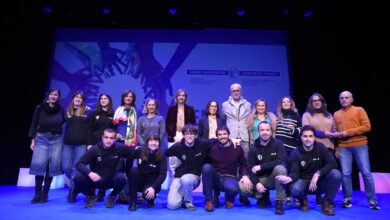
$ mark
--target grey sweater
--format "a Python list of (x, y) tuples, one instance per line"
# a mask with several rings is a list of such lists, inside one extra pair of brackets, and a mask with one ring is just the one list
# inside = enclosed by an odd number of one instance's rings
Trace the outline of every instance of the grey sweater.
[(164, 139), (165, 135), (165, 121), (163, 117), (159, 115), (157, 115), (152, 118), (149, 118), (145, 116), (141, 116), (137, 121), (137, 145), (145, 145), (145, 141), (148, 135), (150, 135), (152, 132), (157, 134), (161, 137), (160, 138), (161, 143)]

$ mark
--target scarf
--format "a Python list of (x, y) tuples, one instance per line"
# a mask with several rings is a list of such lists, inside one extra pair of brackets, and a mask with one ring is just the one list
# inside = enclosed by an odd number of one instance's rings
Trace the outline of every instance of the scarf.
[(136, 109), (132, 107), (131, 106), (128, 117), (126, 114), (125, 108), (124, 106), (120, 106), (115, 112), (113, 120), (113, 124), (117, 124), (121, 121), (127, 121), (126, 135), (124, 138), (124, 144), (130, 146), (135, 146), (136, 144), (136, 131), (137, 123), (136, 118), (137, 120), (137, 115), (135, 110)]

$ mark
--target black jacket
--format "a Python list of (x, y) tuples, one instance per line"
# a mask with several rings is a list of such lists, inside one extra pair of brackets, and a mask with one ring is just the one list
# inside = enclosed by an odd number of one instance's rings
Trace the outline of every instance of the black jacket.
[(99, 174), (102, 178), (114, 176), (117, 172), (117, 169), (120, 158), (126, 158), (130, 160), (133, 160), (135, 156), (135, 150), (132, 148), (119, 143), (115, 143), (108, 149), (104, 148), (103, 144), (99, 143), (85, 153), (80, 159), (76, 165), (76, 167), (82, 174), (88, 175), (91, 171)]
[[(248, 154), (248, 166), (250, 174), (251, 180), (254, 182), (258, 182), (258, 177), (265, 176), (269, 176), (272, 172), (275, 166), (280, 165), (284, 165), (285, 157), (285, 148), (283, 144), (280, 140), (275, 139), (271, 137), (271, 140), (264, 146), (260, 144), (260, 138), (256, 139), (255, 143), (251, 147)], [(261, 170), (257, 171), (254, 175), (251, 170), (255, 165), (261, 165)]]
[(192, 147), (186, 147), (184, 139), (180, 142), (175, 144), (170, 148), (166, 152), (166, 157), (175, 156), (181, 161), (181, 164), (175, 169), (175, 173), (174, 177), (179, 178), (185, 174), (194, 174), (200, 176), (203, 164), (204, 164), (207, 153), (211, 145), (215, 143), (215, 139), (208, 140), (204, 140), (196, 138)]
[(79, 116), (73, 115), (71, 117), (67, 116), (63, 143), (66, 145), (87, 145), (87, 141), (89, 125), (89, 116), (91, 112), (90, 110), (86, 110), (83, 115)]
[[(209, 139), (209, 125), (208, 116), (204, 116), (206, 117), (199, 119), (199, 126), (198, 137), (200, 138)], [(216, 120), (217, 124), (217, 128), (222, 126), (226, 126), (226, 118), (224, 117), (217, 117)]]
[(89, 125), (88, 130), (87, 145), (94, 145), (102, 141), (103, 130), (107, 128), (113, 128), (113, 113), (109, 114), (105, 111), (93, 111), (89, 116)]
[(166, 157), (167, 156), (163, 155), (162, 160), (158, 161), (156, 158), (155, 154), (153, 154), (149, 155), (148, 160), (144, 161), (141, 159), (142, 153), (143, 148), (140, 148), (136, 150), (136, 158), (138, 158), (138, 169), (143, 178), (143, 179), (146, 183), (150, 183), (152, 188), (153, 187), (156, 191), (157, 190), (161, 189), (161, 186), (165, 179), (167, 174), (167, 162)]
[(50, 107), (47, 103), (43, 103), (39, 105), (35, 108), (35, 109), (31, 126), (29, 132), (28, 136), (31, 138), (35, 138), (37, 132), (44, 133), (62, 134), (62, 125), (65, 121), (65, 112), (63, 108), (58, 104), (53, 107)]
[(294, 181), (298, 179), (312, 179), (315, 172), (320, 171), (320, 178), (327, 175), (332, 169), (336, 169), (337, 165), (335, 159), (323, 144), (318, 142), (314, 142), (314, 145), (312, 151), (306, 151), (302, 145), (302, 144), (297, 147), (292, 153), (290, 159), (290, 173), (289, 175)]

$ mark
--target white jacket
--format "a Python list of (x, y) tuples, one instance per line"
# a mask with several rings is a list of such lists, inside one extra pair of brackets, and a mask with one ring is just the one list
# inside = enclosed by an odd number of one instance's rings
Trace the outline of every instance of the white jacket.
[(250, 142), (249, 141), (249, 135), (247, 125), (247, 119), (251, 111), (251, 104), (247, 100), (242, 97), (238, 108), (233, 104), (234, 100), (230, 95), (229, 99), (222, 104), (222, 112), (225, 114), (226, 118), (226, 124), (230, 131), (230, 137), (233, 138), (241, 138), (243, 142), (244, 141)]

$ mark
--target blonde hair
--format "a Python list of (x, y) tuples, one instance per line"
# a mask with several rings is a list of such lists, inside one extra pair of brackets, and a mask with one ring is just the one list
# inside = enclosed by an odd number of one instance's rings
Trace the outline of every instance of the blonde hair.
[(156, 106), (155, 114), (158, 115), (159, 111), (158, 113), (159, 107), (158, 103), (156, 99), (148, 98), (150, 99), (147, 99), (144, 105), (143, 110), (143, 114), (144, 112), (147, 116), (148, 113), (147, 106), (149, 102), (154, 101), (154, 102)]
[(176, 105), (178, 103), (177, 98), (179, 94), (183, 92), (186, 98), (184, 103), (186, 104), (188, 100), (188, 96), (186, 91), (183, 89), (179, 89), (177, 90), (174, 100)]

